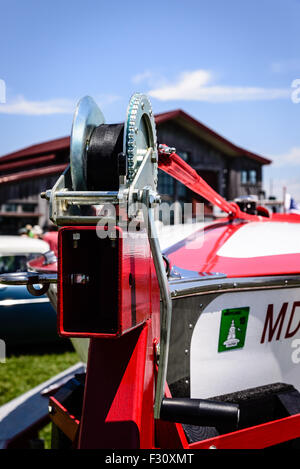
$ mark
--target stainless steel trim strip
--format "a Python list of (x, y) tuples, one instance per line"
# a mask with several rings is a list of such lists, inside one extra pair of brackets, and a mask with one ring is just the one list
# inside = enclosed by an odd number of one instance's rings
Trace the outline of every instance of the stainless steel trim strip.
[(0, 308), (1, 306), (8, 307), (13, 306), (30, 304), (41, 303), (49, 303), (49, 298), (35, 298), (37, 299), (31, 298), (33, 299), (8, 299), (0, 300)]
[(172, 300), (179, 298), (190, 296), (195, 296), (204, 295), (212, 293), (230, 292), (256, 290), (280, 288), (290, 287), (291, 288), (300, 286), (300, 274), (298, 275), (264, 276), (260, 277), (221, 278), (214, 278), (209, 280), (205, 279), (199, 279), (191, 281), (188, 280), (179, 282), (178, 280), (173, 282), (171, 279), (169, 282), (169, 286), (171, 293)]
[(167, 372), (167, 368), (169, 349), (170, 332), (171, 326), (172, 308), (172, 304), (168, 281), (164, 263), (156, 231), (150, 200), (150, 189), (145, 188), (143, 191), (143, 196), (142, 201), (144, 202), (143, 206), (144, 220), (147, 221), (148, 237), (160, 291), (161, 301), (161, 313), (160, 336), (160, 352), (156, 386), (154, 409), (154, 418), (159, 419), (160, 417), (161, 404), (164, 396)]

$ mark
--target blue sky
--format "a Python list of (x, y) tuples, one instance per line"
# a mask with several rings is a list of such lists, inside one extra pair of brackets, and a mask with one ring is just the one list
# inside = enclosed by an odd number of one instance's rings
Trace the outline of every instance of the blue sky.
[(77, 100), (88, 93), (99, 103), (107, 122), (118, 122), (124, 120), (129, 99), (134, 91), (146, 92), (150, 97), (154, 113), (180, 108), (238, 145), (272, 159), (275, 163), (264, 170), (265, 187), (268, 193), (271, 186), (277, 197), (281, 195), (283, 185), (300, 202), (300, 101), (300, 55), (299, 42), (300, 0), (255, 0), (251, 1), (219, 0), (178, 0), (124, 1), (106, 2), (99, 0), (47, 0), (12, 0), (8, 2), (0, 0), (0, 155), (49, 139), (70, 134), (73, 113)]

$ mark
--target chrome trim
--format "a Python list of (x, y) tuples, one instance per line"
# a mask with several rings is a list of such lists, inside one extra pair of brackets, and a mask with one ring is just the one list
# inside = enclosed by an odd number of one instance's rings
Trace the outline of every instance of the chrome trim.
[(30, 304), (41, 303), (48, 303), (50, 302), (49, 298), (34, 298), (30, 299), (8, 299), (0, 300), (0, 307), (2, 306), (8, 307), (13, 306)]
[(204, 295), (214, 293), (231, 292), (270, 289), (277, 289), (289, 287), (291, 288), (300, 286), (300, 274), (294, 275), (267, 276), (253, 277), (225, 278), (213, 278), (209, 280), (207, 278), (201, 279), (193, 279), (169, 280), (169, 286), (172, 299), (182, 298), (183, 297)]
[(96, 205), (108, 203), (119, 203), (119, 191), (58, 191), (55, 193), (55, 197), (67, 201), (68, 205)]
[(68, 224), (79, 225), (90, 224), (95, 226), (100, 221), (104, 223), (104, 221), (106, 222), (110, 221), (114, 224), (116, 224), (116, 220), (114, 218), (110, 218), (99, 216), (91, 216), (77, 215), (75, 216), (71, 215), (67, 215), (65, 216), (58, 216), (56, 219), (58, 225), (64, 226), (68, 226)]
[(53, 251), (51, 250), (48, 251), (42, 254), (44, 255), (45, 260), (43, 264), (43, 265), (47, 265), (56, 263), (57, 261), (57, 257)]
[(186, 281), (190, 281), (192, 282), (202, 280), (221, 278), (227, 278), (226, 274), (213, 272), (204, 272), (198, 273), (200, 272), (184, 269), (179, 267), (175, 265), (173, 265), (169, 277), (173, 283), (177, 282)]
[(33, 272), (27, 271), (29, 272), (21, 272), (2, 274), (0, 276), (0, 283), (8, 285), (32, 285), (37, 284), (48, 285), (52, 283), (57, 283), (57, 273), (41, 273)]
[(86, 183), (84, 171), (84, 166), (83, 162), (87, 151), (88, 144), (94, 129), (100, 125), (105, 123), (105, 119), (102, 112), (94, 101), (90, 96), (84, 96), (78, 103), (74, 115), (72, 126), (70, 142), (70, 169), (73, 189), (78, 191), (86, 189)]
[(154, 219), (150, 201), (151, 193), (151, 188), (144, 188), (142, 197), (144, 220), (147, 224), (148, 236), (150, 247), (159, 286), (161, 300), (160, 327), (160, 348), (159, 363), (157, 375), (156, 386), (154, 409), (154, 418), (159, 420), (160, 416), (161, 405), (165, 392), (165, 386), (167, 374), (167, 369), (169, 350), (170, 333), (172, 313), (172, 304), (167, 275), (156, 231)]

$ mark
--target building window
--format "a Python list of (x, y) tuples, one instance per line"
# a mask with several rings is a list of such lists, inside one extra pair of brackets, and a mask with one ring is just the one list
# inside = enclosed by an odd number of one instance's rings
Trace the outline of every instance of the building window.
[(243, 170), (241, 172), (241, 184), (247, 184), (248, 180), (248, 178), (247, 171)]
[(5, 212), (17, 212), (17, 210), (18, 206), (15, 204), (11, 203), (7, 203), (7, 204), (2, 205), (2, 211)]
[(249, 173), (249, 183), (252, 184), (256, 184), (257, 182), (257, 174), (256, 170), (250, 170)]
[(188, 162), (189, 158), (189, 152), (185, 151), (178, 151), (177, 154), (186, 162)]
[(170, 176), (166, 173), (161, 170), (159, 170), (158, 181), (158, 192), (163, 195), (168, 195), (172, 197), (174, 196), (174, 178)]
[(242, 170), (241, 173), (241, 184), (250, 184), (254, 185), (257, 184), (257, 171), (255, 170)]
[(176, 181), (177, 196), (178, 200), (182, 201), (186, 201), (187, 193), (186, 186), (181, 183), (178, 181)]
[(22, 211), (25, 212), (35, 212), (35, 209), (37, 204), (33, 203), (29, 203), (27, 204), (23, 204), (22, 207)]

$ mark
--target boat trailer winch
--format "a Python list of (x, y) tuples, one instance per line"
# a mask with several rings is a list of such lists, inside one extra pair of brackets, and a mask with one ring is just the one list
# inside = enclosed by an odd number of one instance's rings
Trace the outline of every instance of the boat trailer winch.
[[(237, 431), (240, 421), (240, 406), (235, 402), (193, 398), (185, 395), (173, 396), (167, 384), (167, 380), (172, 314), (172, 299), (177, 293), (169, 289), (172, 272), (167, 258), (167, 267), (159, 243), (153, 211), (161, 202), (157, 189), (159, 168), (225, 212), (228, 224), (235, 230), (234, 220), (264, 221), (261, 216), (245, 211), (238, 204), (226, 201), (216, 192), (184, 161), (176, 153), (176, 149), (157, 142), (155, 122), (149, 99), (143, 94), (137, 93), (130, 99), (124, 124), (106, 124), (103, 114), (91, 97), (85, 97), (78, 102), (73, 121), (70, 144), (70, 163), (53, 187), (41, 195), (49, 201), (49, 218), (59, 228), (58, 239), (57, 269), (47, 270), (47, 266), (56, 264), (52, 254), (45, 258), (43, 263), (25, 272), (0, 276), (0, 283), (19, 285), (24, 283), (32, 294), (38, 295), (57, 287), (57, 319), (59, 336), (81, 341), (89, 340), (89, 347), (84, 384), (80, 381), (82, 400), (80, 414), (72, 417), (72, 409), (65, 410), (66, 402), (59, 402), (59, 396), (69, 396), (75, 384), (56, 396), (50, 396), (53, 423), (70, 435), (75, 448), (190, 448), (183, 425), (218, 429), (221, 434)], [(220, 291), (226, 275), (209, 272), (203, 276), (203, 295), (207, 284)], [(201, 274), (183, 269), (179, 280), (186, 283), (187, 298), (193, 290), (193, 281), (199, 282)], [(223, 288), (234, 289), (236, 284), (230, 285), (230, 278)], [(190, 385), (185, 378), (182, 390)]]

